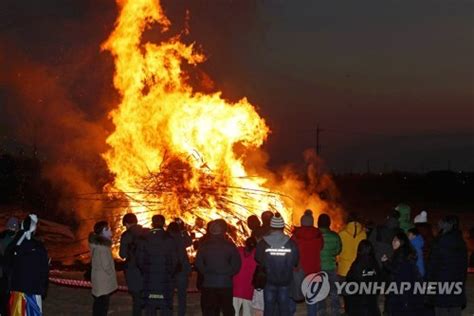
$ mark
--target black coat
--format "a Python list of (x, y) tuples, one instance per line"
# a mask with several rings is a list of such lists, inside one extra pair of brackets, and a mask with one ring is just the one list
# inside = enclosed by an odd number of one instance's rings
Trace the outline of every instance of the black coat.
[(148, 231), (139, 225), (135, 225), (131, 227), (121, 235), (120, 244), (119, 255), (122, 259), (126, 260), (124, 268), (127, 285), (130, 292), (141, 292), (143, 284), (143, 280), (142, 275), (138, 267), (137, 262), (137, 252), (140, 245), (143, 241)]
[[(388, 281), (397, 283), (397, 288), (400, 289), (402, 282), (407, 282), (411, 283), (411, 289), (415, 288), (415, 282), (422, 282), (423, 280), (416, 264), (416, 257), (413, 258), (405, 257), (396, 251), (393, 256), (392, 260), (383, 264), (383, 267), (388, 276)], [(414, 294), (412, 289), (401, 294), (397, 294), (393, 293), (386, 295), (387, 302), (386, 305), (390, 315), (408, 315), (417, 316), (425, 314), (424, 297), (422, 294)]]
[(466, 307), (466, 301), (465, 284), (467, 276), (468, 261), (467, 254), (467, 247), (460, 230), (455, 230), (441, 235), (434, 240), (431, 247), (431, 252), (427, 266), (427, 281), (441, 282), (445, 281), (454, 282), (462, 282), (463, 291), (459, 294), (453, 294), (449, 295), (445, 294), (430, 297), (432, 304), (437, 307)]
[(173, 239), (175, 243), (175, 246), (177, 250), (177, 263), (178, 265), (177, 270), (180, 275), (188, 275), (191, 271), (191, 267), (187, 253), (186, 249), (192, 245), (192, 240), (190, 236), (187, 232), (173, 233), (170, 232), (170, 234)]
[(13, 247), (8, 259), (9, 271), (11, 279), (10, 290), (21, 292), (31, 295), (46, 295), (48, 284), (49, 262), (47, 251), (42, 242), (41, 242), (33, 238), (30, 240), (24, 239), (21, 245)]
[(241, 265), (241, 260), (237, 248), (233, 242), (229, 240), (223, 235), (209, 235), (200, 244), (196, 258), (195, 265), (198, 270), (203, 276), (203, 280), (202, 287), (207, 288), (233, 288), (233, 276), (239, 272)]
[[(382, 274), (378, 264), (374, 258), (358, 258), (353, 263), (346, 277), (346, 282), (355, 282), (359, 283), (372, 282), (382, 282), (383, 280)], [(360, 294), (362, 295), (346, 295), (345, 299), (346, 305), (346, 313), (350, 316), (380, 316), (380, 311), (378, 305), (378, 295)]]
[(177, 271), (177, 251), (173, 238), (166, 232), (162, 229), (152, 229), (147, 235), (139, 248), (137, 262), (139, 267), (143, 274), (143, 290), (145, 294), (154, 293), (162, 294), (170, 289), (171, 283), (172, 280)]

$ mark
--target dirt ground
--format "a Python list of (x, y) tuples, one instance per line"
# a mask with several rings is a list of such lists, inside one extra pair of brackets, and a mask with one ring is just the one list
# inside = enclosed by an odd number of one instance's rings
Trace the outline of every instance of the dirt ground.
[[(72, 288), (51, 284), (48, 297), (44, 302), (44, 315), (91, 315), (92, 299), (90, 289)], [(131, 315), (131, 298), (126, 292), (117, 292), (112, 296), (110, 306), (109, 315)], [(466, 308), (463, 312), (463, 315), (474, 316), (474, 273), (468, 276), (467, 288), (468, 304)], [(188, 295), (188, 310), (187, 315), (192, 316), (202, 315), (200, 311), (200, 293), (192, 293)], [(298, 304), (297, 315), (305, 315), (305, 308), (303, 304)]]

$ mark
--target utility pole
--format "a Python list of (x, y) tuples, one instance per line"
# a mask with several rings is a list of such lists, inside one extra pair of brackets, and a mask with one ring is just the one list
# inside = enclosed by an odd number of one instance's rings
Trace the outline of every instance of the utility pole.
[(321, 134), (324, 130), (320, 128), (319, 124), (318, 122), (316, 129), (316, 152), (319, 157), (321, 152), (320, 137), (320, 132)]

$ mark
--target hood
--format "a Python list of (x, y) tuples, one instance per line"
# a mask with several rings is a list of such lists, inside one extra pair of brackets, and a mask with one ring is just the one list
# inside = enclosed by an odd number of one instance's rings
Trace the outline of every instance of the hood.
[(342, 231), (343, 232), (345, 232), (354, 238), (364, 232), (364, 230), (361, 224), (357, 222), (348, 222)]
[(424, 244), (424, 241), (421, 235), (417, 235), (414, 239), (411, 240), (412, 245), (416, 248), (420, 248), (419, 249), (423, 248)]
[(314, 227), (303, 227), (305, 226), (296, 228), (293, 234), (293, 237), (297, 239), (308, 240), (316, 239), (320, 239), (322, 238), (322, 234), (320, 230), (318, 228)]
[(400, 223), (409, 223), (410, 221), (410, 216), (411, 210), (410, 206), (409, 206), (405, 204), (400, 204), (394, 209), (397, 210), (400, 214)]
[(98, 235), (94, 233), (91, 233), (88, 238), (89, 244), (91, 247), (94, 246), (104, 246), (111, 247), (112, 243), (112, 241), (102, 236)]
[(132, 226), (127, 230), (129, 231), (134, 235), (139, 235), (143, 233), (143, 227), (141, 225), (137, 224)]
[(267, 235), (262, 238), (272, 247), (276, 248), (280, 248), (284, 246), (288, 241), (290, 239), (287, 235), (280, 231), (272, 231)]
[(322, 233), (335, 232), (333, 231), (329, 228), (319, 228), (319, 229), (321, 232)]
[(400, 223), (398, 219), (391, 217), (389, 217), (386, 221), (385, 223), (386, 227), (390, 228), (391, 229), (399, 228), (400, 227)]

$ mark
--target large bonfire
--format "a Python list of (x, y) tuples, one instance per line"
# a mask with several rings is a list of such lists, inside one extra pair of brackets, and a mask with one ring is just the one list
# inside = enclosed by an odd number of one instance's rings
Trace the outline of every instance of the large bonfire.
[[(109, 114), (116, 128), (106, 141), (111, 148), (103, 155), (114, 178), (113, 182), (106, 186), (106, 191), (115, 196), (127, 200), (127, 207), (120, 212), (133, 212), (137, 214), (142, 224), (148, 224), (152, 215), (159, 213), (169, 217), (183, 217), (188, 223), (203, 222), (222, 217), (240, 231), (241, 223), (252, 214), (260, 215), (263, 210), (279, 211), (289, 224), (294, 207), (307, 207), (319, 200), (305, 196), (306, 200), (296, 202), (278, 193), (284, 187), (272, 187), (268, 177), (249, 173), (245, 166), (245, 157), (261, 146), (269, 134), (269, 128), (245, 97), (235, 103), (225, 100), (219, 92), (208, 94), (195, 91), (189, 82), (189, 74), (184, 69), (189, 69), (204, 61), (204, 56), (196, 51), (195, 46), (183, 43), (179, 35), (170, 38), (157, 44), (143, 41), (143, 32), (150, 28), (161, 28), (162, 33), (166, 33), (171, 25), (158, 0), (117, 0), (120, 10), (115, 29), (102, 47), (113, 55), (115, 62), (114, 84), (121, 97), (120, 105)], [(302, 185), (287, 185), (295, 190)]]

